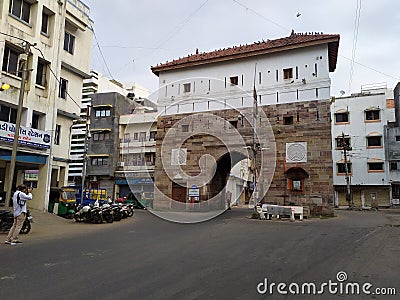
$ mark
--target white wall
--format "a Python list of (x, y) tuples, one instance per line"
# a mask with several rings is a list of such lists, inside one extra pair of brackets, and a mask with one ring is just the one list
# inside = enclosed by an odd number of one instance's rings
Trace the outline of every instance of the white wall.
[[(349, 153), (349, 161), (352, 165), (351, 185), (389, 185), (389, 171), (385, 159), (384, 126), (388, 121), (393, 122), (395, 119), (394, 112), (394, 108), (386, 108), (386, 99), (390, 99), (390, 90), (386, 93), (382, 94), (363, 95), (350, 97), (336, 98), (331, 107), (332, 129), (332, 138), (334, 181), (334, 185), (346, 185), (345, 176), (342, 175), (338, 176), (336, 163), (340, 161), (344, 158), (342, 150), (336, 150), (335, 138), (342, 134), (349, 135), (352, 149)], [(372, 132), (377, 132), (382, 134), (382, 148), (367, 149), (367, 135)], [(365, 123), (365, 110), (371, 107), (380, 107), (381, 122)], [(367, 162), (374, 159), (380, 160), (384, 162), (384, 173), (368, 173)], [(349, 124), (335, 125), (335, 112), (341, 110), (349, 110)]]
[[(248, 107), (252, 105), (254, 74), (256, 74), (255, 84), (258, 96), (262, 98), (259, 104), (263, 105), (330, 98), (330, 81), (328, 67), (328, 52), (327, 45), (319, 45), (306, 48), (297, 49), (256, 57), (212, 64), (163, 72), (159, 73), (159, 97), (158, 101), (159, 111), (165, 111), (169, 114), (222, 109), (229, 107)], [(293, 68), (293, 79), (283, 79), (283, 70), (287, 68)], [(238, 86), (232, 86), (229, 79), (233, 76), (238, 76)], [(191, 83), (191, 92), (184, 93), (184, 83)], [(315, 74), (315, 63), (317, 67), (317, 74)], [(168, 110), (170, 105), (175, 106)], [(298, 71), (296, 76), (296, 66)]]

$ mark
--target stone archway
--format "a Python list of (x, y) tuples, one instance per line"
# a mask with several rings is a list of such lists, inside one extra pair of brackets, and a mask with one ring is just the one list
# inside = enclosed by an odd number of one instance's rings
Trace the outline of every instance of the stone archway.
[(235, 151), (227, 152), (220, 157), (217, 161), (217, 167), (214, 175), (212, 179), (209, 184), (210, 195), (210, 199), (215, 196), (223, 190), (226, 185), (227, 179), (233, 167), (242, 160), (249, 157), (241, 153)]

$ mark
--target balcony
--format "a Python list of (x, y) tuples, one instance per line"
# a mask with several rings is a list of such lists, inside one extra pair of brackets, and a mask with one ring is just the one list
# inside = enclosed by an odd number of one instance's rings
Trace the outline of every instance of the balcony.
[(119, 170), (130, 171), (154, 171), (155, 163), (153, 162), (147, 162), (143, 165), (139, 162), (130, 162), (122, 161), (117, 163), (117, 166)]
[(120, 139), (120, 145), (121, 153), (138, 153), (143, 152), (143, 148), (145, 148), (145, 152), (156, 152), (156, 141), (154, 140), (144, 141), (140, 141), (128, 139)]

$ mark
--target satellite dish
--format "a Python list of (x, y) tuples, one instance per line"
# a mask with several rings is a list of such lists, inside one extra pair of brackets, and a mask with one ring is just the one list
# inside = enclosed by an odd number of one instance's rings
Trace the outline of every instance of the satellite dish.
[(339, 92), (342, 97), (345, 93), (345, 91), (344, 90), (340, 90), (340, 92)]

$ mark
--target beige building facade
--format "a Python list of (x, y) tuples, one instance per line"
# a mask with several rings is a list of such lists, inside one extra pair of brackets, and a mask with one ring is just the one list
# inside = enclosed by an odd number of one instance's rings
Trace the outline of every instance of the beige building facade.
[[(5, 0), (0, 3), (0, 61), (2, 65), (1, 81), (10, 85), (8, 90), (0, 92), (0, 107), (1, 136), (9, 136), (6, 129), (15, 128), (18, 105), (18, 97), (21, 86), (22, 70), (27, 66), (29, 72), (24, 89), (21, 126), (25, 131), (20, 131), (20, 135), (15, 174), (12, 187), (8, 180), (12, 145), (12, 139), (3, 138), (0, 147), (0, 191), (4, 194), (7, 189), (15, 190), (15, 186), (24, 182), (35, 187), (31, 207), (46, 211), (51, 187), (60, 187), (67, 183), (71, 126), (74, 119), (79, 117), (82, 86), (83, 79), (88, 77), (91, 59), (92, 32), (92, 22), (89, 16), (90, 10), (84, 3), (78, 0), (59, 1), (43, 0), (36, 1), (16, 0)], [(29, 55), (24, 54), (24, 47), (29, 49)]]

